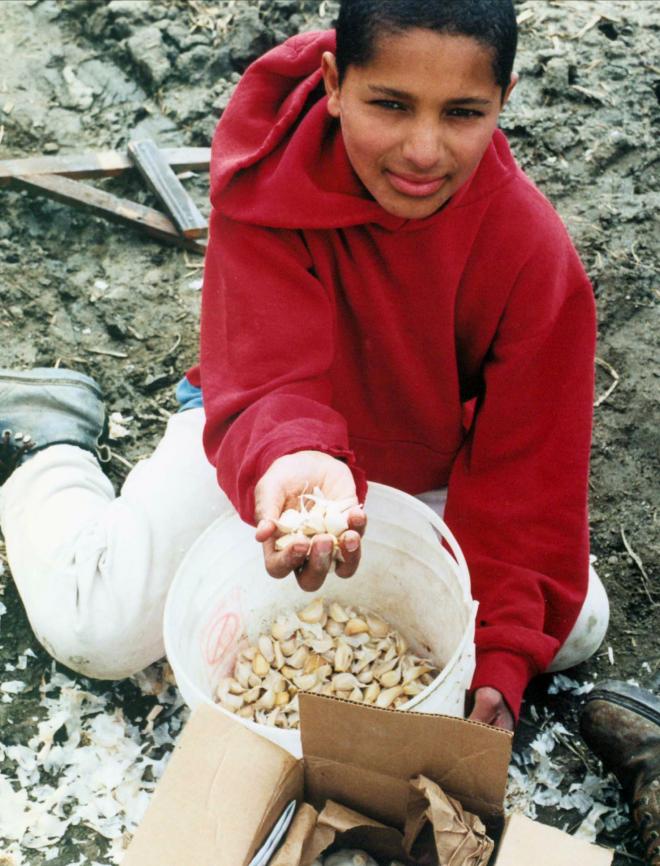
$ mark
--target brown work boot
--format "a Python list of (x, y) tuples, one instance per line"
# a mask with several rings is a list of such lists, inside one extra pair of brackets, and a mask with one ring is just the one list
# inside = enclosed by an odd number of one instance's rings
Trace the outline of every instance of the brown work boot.
[(633, 819), (639, 830), (645, 846), (648, 866), (660, 866), (660, 701), (653, 693), (624, 682), (604, 681), (596, 686), (587, 698), (580, 715), (580, 729), (585, 742), (601, 760), (606, 769), (614, 773), (620, 782), (631, 806)]

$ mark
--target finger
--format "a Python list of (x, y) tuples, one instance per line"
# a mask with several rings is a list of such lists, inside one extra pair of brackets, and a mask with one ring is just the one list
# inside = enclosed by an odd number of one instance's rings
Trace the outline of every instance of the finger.
[(358, 506), (355, 506), (350, 509), (347, 515), (347, 520), (349, 529), (354, 530), (361, 536), (363, 535), (366, 528), (367, 518), (364, 510)]
[(301, 540), (289, 545), (283, 551), (278, 551), (275, 547), (275, 540), (271, 537), (263, 543), (265, 567), (267, 571), (273, 578), (280, 579), (285, 577), (290, 573), (303, 567), (310, 548), (309, 542), (301, 537)]
[(306, 591), (315, 591), (322, 585), (333, 562), (334, 541), (332, 536), (327, 534), (320, 534), (313, 538), (311, 547), (306, 561), (302, 567), (296, 571), (296, 577), (301, 588)]
[(496, 726), (509, 731), (514, 731), (515, 725), (513, 716), (505, 702), (502, 709), (499, 713), (494, 723)]
[(514, 723), (512, 715), (507, 711), (497, 715), (497, 717), (492, 724), (497, 727), (509, 731), (514, 731)]
[(496, 711), (491, 701), (477, 692), (475, 696), (475, 703), (473, 709), (468, 718), (473, 721), (478, 721), (487, 724), (492, 724), (496, 716)]
[(265, 519), (261, 519), (256, 527), (255, 538), (258, 542), (264, 542), (273, 535), (276, 530), (276, 526), (274, 520)]
[(259, 523), (263, 520), (272, 521), (280, 515), (285, 505), (286, 497), (281, 485), (271, 479), (267, 484), (261, 480), (257, 486), (255, 493), (255, 518)]
[(335, 567), (335, 572), (339, 577), (346, 578), (353, 576), (360, 562), (361, 552), (360, 536), (357, 531), (351, 530), (347, 530), (339, 537), (339, 543), (343, 561), (337, 561)]

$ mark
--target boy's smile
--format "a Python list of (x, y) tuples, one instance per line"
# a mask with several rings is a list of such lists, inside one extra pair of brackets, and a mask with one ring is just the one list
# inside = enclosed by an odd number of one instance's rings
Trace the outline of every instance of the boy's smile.
[(515, 84), (514, 78), (502, 101), (501, 89), (494, 78), (491, 50), (472, 38), (416, 28), (399, 33), (381, 35), (377, 40), (374, 56), (366, 66), (349, 65), (340, 88), (334, 56), (329, 52), (323, 55), (323, 71), (330, 115), (340, 119), (343, 138), (351, 165), (369, 194), (389, 213), (406, 219), (425, 218), (443, 206), (473, 173), (490, 142), (501, 110)]

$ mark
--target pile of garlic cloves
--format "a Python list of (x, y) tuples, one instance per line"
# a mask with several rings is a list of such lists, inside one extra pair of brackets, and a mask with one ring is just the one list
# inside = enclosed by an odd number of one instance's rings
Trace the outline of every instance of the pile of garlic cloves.
[(398, 708), (423, 690), (438, 673), (432, 662), (411, 652), (404, 637), (382, 618), (371, 612), (333, 602), (327, 603), (318, 596), (302, 610), (278, 616), (272, 625), (270, 633), (259, 636), (256, 644), (239, 652), (232, 676), (223, 678), (217, 686), (216, 700), (224, 709), (261, 724), (289, 729), (299, 727), (298, 691), (306, 691), (335, 696), (384, 708)]

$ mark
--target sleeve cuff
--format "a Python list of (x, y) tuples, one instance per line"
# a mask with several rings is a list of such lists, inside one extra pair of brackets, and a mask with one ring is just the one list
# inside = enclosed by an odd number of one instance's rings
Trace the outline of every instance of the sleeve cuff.
[(533, 661), (527, 657), (516, 653), (504, 650), (490, 650), (480, 652), (478, 649), (476, 668), (471, 687), (472, 691), (482, 687), (489, 686), (501, 692), (517, 723), (523, 694), (529, 682), (538, 672)]

